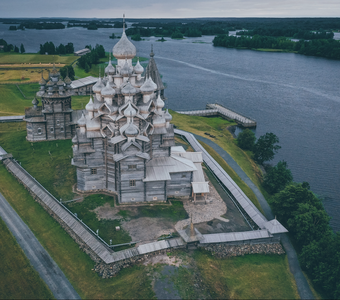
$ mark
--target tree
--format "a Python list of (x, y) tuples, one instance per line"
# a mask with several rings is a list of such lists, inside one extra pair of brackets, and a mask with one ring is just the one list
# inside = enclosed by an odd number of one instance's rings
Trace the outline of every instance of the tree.
[(66, 54), (66, 50), (64, 45), (62, 44), (61, 44), (57, 47), (56, 48), (56, 53), (59, 54)]
[(281, 147), (281, 146), (275, 144), (279, 142), (278, 138), (275, 134), (271, 133), (266, 133), (265, 135), (261, 136), (260, 137), (255, 144), (253, 148), (254, 156), (254, 158), (258, 163), (263, 164), (263, 162), (272, 160), (273, 159), (275, 154)]
[(272, 167), (267, 173), (264, 177), (264, 186), (267, 190), (269, 193), (274, 194), (284, 189), (288, 184), (292, 182), (293, 178), (292, 174), (290, 169), (287, 168), (287, 163), (284, 161), (279, 161), (276, 166)]
[(287, 229), (294, 235), (294, 238), (300, 246), (308, 245), (314, 240), (319, 240), (330, 230), (329, 223), (330, 218), (324, 209), (318, 209), (314, 206), (308, 203), (298, 203), (298, 209), (294, 212), (294, 216), (287, 221), (288, 227)]
[(21, 44), (20, 48), (20, 52), (23, 53), (25, 53), (25, 49), (23, 44)]
[(14, 48), (14, 52), (19, 53), (19, 49), (15, 44)]
[(239, 147), (245, 150), (252, 150), (255, 144), (256, 137), (255, 136), (254, 132), (247, 128), (240, 133), (237, 138), (237, 143)]
[(70, 65), (66, 65), (68, 66), (65, 66), (61, 68), (60, 69), (60, 74), (63, 78), (64, 80), (68, 73), (69, 78), (72, 80), (76, 79), (75, 78), (75, 73), (73, 67)]
[(274, 212), (280, 219), (285, 225), (289, 219), (295, 216), (295, 212), (299, 209), (299, 204), (307, 203), (319, 209), (323, 209), (321, 201), (308, 189), (301, 184), (291, 184), (286, 186), (284, 190), (281, 191), (274, 196), (271, 202), (272, 207)]
[(71, 43), (69, 43), (66, 45), (65, 46), (65, 50), (66, 54), (70, 54), (74, 53), (74, 47), (73, 43), (69, 42)]

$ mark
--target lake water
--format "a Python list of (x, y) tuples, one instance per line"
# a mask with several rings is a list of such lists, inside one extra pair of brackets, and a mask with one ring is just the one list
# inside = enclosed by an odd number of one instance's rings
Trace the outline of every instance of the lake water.
[[(221, 48), (212, 46), (212, 36), (205, 36), (201, 38), (190, 38), (182, 40), (170, 40), (161, 44), (153, 37), (135, 43), (139, 56), (148, 57), (151, 45), (154, 45), (155, 58), (159, 69), (167, 86), (166, 93), (169, 108), (176, 110), (197, 109), (204, 109), (207, 103), (220, 103), (255, 119), (258, 125), (255, 132), (257, 137), (271, 131), (279, 137), (281, 148), (275, 158), (274, 164), (281, 160), (286, 160), (296, 182), (308, 181), (313, 191), (324, 198), (325, 208), (333, 218), (331, 224), (335, 230), (340, 230), (340, 157), (339, 153), (340, 115), (340, 61), (288, 53), (262, 52)], [(121, 29), (102, 29), (91, 31), (81, 28), (70, 28), (62, 30), (44, 30), (8, 31), (8, 25), (0, 24), (0, 38), (18, 46), (23, 43), (27, 52), (37, 52), (40, 44), (51, 41), (55, 44), (73, 42), (76, 50), (82, 49), (86, 45), (102, 44), (108, 52), (117, 41), (108, 38), (112, 32), (121, 35)]]

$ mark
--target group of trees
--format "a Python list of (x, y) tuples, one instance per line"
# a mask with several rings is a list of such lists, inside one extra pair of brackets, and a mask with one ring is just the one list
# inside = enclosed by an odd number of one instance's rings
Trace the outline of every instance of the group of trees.
[(299, 28), (276, 28), (278, 27), (270, 28), (263, 28), (259, 27), (261, 28), (257, 28), (250, 30), (245, 30), (236, 32), (237, 35), (253, 36), (256, 35), (264, 36), (281, 37), (292, 37), (296, 39), (303, 39), (307, 40), (318, 39), (333, 39), (334, 35), (333, 31), (317, 31), (303, 30)]
[(12, 25), (9, 28), (9, 30), (16, 30), (35, 29), (40, 29), (38, 30), (45, 29), (64, 29), (65, 27), (65, 25), (61, 23), (55, 22), (33, 22), (25, 21), (27, 22), (23, 22), (19, 25), (18, 26)]
[(235, 36), (230, 36), (223, 34), (224, 35), (219, 35), (214, 38), (213, 43), (214, 46), (220, 46), (230, 48), (240, 48), (255, 49), (259, 48), (272, 49), (280, 49), (290, 51), (294, 51), (300, 54), (307, 55), (325, 57), (325, 58), (340, 59), (340, 41), (332, 39), (316, 39), (308, 41), (309, 40), (302, 40), (295, 42), (285, 37), (278, 37), (278, 38), (267, 36), (262, 36), (256, 35), (252, 37), (243, 36), (239, 37)]
[(70, 65), (65, 65), (64, 67), (60, 68), (60, 70), (59, 71), (62, 78), (65, 79), (66, 76), (68, 75), (71, 80), (74, 80), (75, 78), (75, 73), (74, 68)]
[[(321, 290), (330, 298), (340, 298), (340, 262), (340, 234), (334, 234), (329, 224), (330, 217), (327, 214), (323, 206), (321, 199), (312, 192), (308, 183), (294, 183), (292, 174), (285, 161), (279, 161), (276, 166), (267, 168), (267, 172), (264, 177), (263, 184), (264, 188), (272, 195), (270, 201), (273, 211), (279, 220), (288, 230), (296, 248), (299, 254), (299, 258), (302, 268), (307, 272), (317, 288)], [(280, 147), (277, 143), (280, 141), (273, 133), (266, 133), (257, 140), (253, 132), (246, 128), (237, 138), (237, 142), (238, 146), (245, 150), (253, 151), (254, 159), (261, 164), (265, 161), (273, 160), (274, 155)]]
[(2, 47), (1, 47), (3, 52), (9, 52), (13, 51), (14, 52), (19, 53), (20, 50), (20, 53), (25, 53), (25, 48), (23, 44), (21, 42), (20, 49), (16, 45), (8, 44), (4, 39), (0, 39), (0, 46), (4, 46)]
[(314, 193), (309, 190), (309, 184), (305, 182), (301, 184), (291, 183), (273, 197), (271, 204), (274, 212), (280, 221), (289, 231), (297, 250), (302, 268), (307, 272), (317, 288), (323, 291), (328, 298), (339, 299), (340, 295), (340, 233), (335, 234), (332, 230), (329, 224), (330, 218), (324, 209), (322, 202)]
[(104, 58), (105, 56), (105, 50), (103, 46), (101, 45), (95, 44), (97, 45), (93, 48), (90, 46), (88, 45), (85, 47), (91, 50), (91, 52), (86, 54), (86, 55), (81, 56), (78, 60), (78, 66), (83, 69), (84, 69), (86, 73), (90, 71), (92, 64), (96, 64), (98, 63), (100, 58)]
[(99, 28), (122, 28), (123, 26), (123, 22), (114, 22), (114, 24), (112, 25), (105, 21), (97, 21), (99, 20), (87, 22), (82, 21), (72, 20), (73, 21), (69, 21), (67, 25), (68, 28), (73, 27), (81, 27), (86, 28), (89, 30), (96, 30)]
[(39, 53), (42, 54), (48, 53), (49, 54), (70, 54), (74, 53), (74, 48), (73, 43), (69, 43), (66, 45), (61, 44), (58, 46), (56, 48), (53, 42), (46, 42), (44, 45), (40, 44), (40, 48)]
[(155, 36), (164, 36), (174, 38), (183, 38), (183, 36), (192, 37), (200, 37), (203, 35), (210, 35), (226, 33), (229, 31), (223, 25), (219, 24), (215, 24), (215, 22), (210, 22), (200, 23), (196, 22), (186, 23), (170, 22), (172, 23), (158, 23), (152, 24), (152, 27), (150, 28), (148, 23), (144, 24), (142, 23), (132, 24), (134, 26), (125, 31), (127, 35), (133, 36), (137, 34), (144, 37)]

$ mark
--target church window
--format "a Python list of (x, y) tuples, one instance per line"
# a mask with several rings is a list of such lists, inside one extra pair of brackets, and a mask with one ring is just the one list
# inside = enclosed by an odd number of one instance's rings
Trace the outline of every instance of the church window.
[(91, 174), (93, 175), (97, 174), (97, 169), (95, 168), (91, 168)]
[(57, 126), (60, 126), (60, 121), (58, 119), (56, 122)]
[(128, 169), (131, 170), (136, 170), (137, 169), (137, 165), (128, 165)]
[(43, 129), (39, 128), (37, 130), (38, 135), (41, 135), (42, 134), (42, 130)]
[(132, 187), (136, 186), (136, 184), (135, 180), (130, 180), (129, 182), (129, 186)]
[(157, 200), (158, 199), (155, 195), (153, 198), (153, 200)]
[(60, 130), (62, 132), (64, 132), (64, 127), (61, 127)]
[(54, 131), (54, 127), (51, 127), (50, 130), (51, 133), (55, 132)]
[(181, 178), (182, 176), (182, 178), (186, 178), (186, 174), (182, 174)]

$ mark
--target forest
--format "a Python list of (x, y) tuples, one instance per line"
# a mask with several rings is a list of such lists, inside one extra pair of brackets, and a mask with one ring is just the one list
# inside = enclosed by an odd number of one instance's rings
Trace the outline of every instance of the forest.
[(305, 55), (316, 56), (334, 59), (340, 59), (340, 41), (332, 39), (324, 39), (302, 40), (295, 42), (288, 38), (284, 37), (276, 37), (255, 35), (251, 37), (245, 36), (230, 36), (225, 34), (216, 36), (213, 41), (213, 46), (220, 46), (228, 48), (253, 49), (272, 49), (290, 51)]

